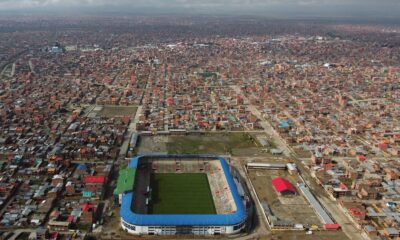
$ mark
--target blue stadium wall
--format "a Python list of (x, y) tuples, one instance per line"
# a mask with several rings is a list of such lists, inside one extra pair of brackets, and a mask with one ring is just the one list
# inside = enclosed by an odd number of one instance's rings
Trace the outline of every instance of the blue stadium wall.
[(234, 234), (239, 232), (244, 228), (247, 217), (246, 209), (243, 201), (239, 194), (235, 183), (229, 169), (229, 166), (224, 158), (211, 155), (146, 155), (136, 157), (131, 160), (129, 164), (129, 168), (136, 168), (139, 160), (143, 157), (172, 158), (199, 158), (218, 159), (220, 162), (234, 201), (236, 206), (236, 212), (228, 214), (184, 214), (138, 214), (132, 211), (132, 201), (134, 201), (134, 197), (132, 192), (123, 194), (122, 199), (120, 212), (122, 228), (129, 233), (139, 235), (139, 234), (160, 235), (188, 234), (205, 235), (228, 234)]

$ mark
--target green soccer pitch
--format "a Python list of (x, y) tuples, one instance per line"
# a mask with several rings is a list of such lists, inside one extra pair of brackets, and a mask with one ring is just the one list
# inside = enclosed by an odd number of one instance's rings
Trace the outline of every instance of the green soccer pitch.
[(152, 190), (151, 197), (152, 198), (149, 203), (149, 214), (216, 214), (214, 203), (208, 180), (206, 174), (202, 173), (151, 173), (150, 184)]

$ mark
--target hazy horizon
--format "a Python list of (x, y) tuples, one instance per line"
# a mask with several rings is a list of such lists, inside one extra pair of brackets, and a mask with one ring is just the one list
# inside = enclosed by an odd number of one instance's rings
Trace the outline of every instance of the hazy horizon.
[(226, 14), (257, 15), (276, 17), (345, 17), (350, 18), (354, 17), (359, 18), (398, 18), (400, 14), (400, 1), (396, 0), (382, 0), (378, 1), (370, 0), (339, 0), (335, 1), (321, 0), (248, 0), (241, 1), (239, 0), (176, 0), (137, 0), (133, 1), (125, 0), (113, 0), (112, 2), (104, 0), (86, 0), (82, 1), (76, 0), (0, 0), (0, 13), (4, 14), (25, 13), (63, 13), (67, 14), (74, 13), (96, 13), (107, 12), (118, 13), (167, 14)]

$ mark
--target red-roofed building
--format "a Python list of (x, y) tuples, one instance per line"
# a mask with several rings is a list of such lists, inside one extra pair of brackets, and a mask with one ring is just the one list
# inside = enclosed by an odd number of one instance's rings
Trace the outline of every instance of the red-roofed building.
[(344, 190), (348, 190), (348, 187), (344, 184), (346, 183), (340, 182), (339, 187), (340, 189)]
[(357, 157), (356, 157), (358, 161), (363, 162), (367, 160), (366, 156), (362, 155), (357, 155)]
[(55, 232), (51, 235), (50, 240), (57, 240), (58, 236), (58, 232)]
[(68, 216), (67, 221), (67, 222), (72, 223), (74, 221), (74, 217), (75, 216), (72, 215)]
[(84, 180), (85, 184), (104, 184), (105, 182), (105, 176), (85, 176)]
[(340, 229), (340, 225), (338, 224), (324, 224), (324, 226), (323, 226), (325, 230), (338, 230)]
[(87, 203), (83, 204), (81, 208), (82, 210), (82, 214), (80, 220), (83, 222), (88, 223), (92, 223), (96, 215), (97, 205), (93, 204), (92, 204)]
[(84, 179), (85, 187), (84, 192), (91, 192), (90, 196), (97, 196), (101, 197), (103, 193), (104, 186), (106, 181), (106, 177), (104, 176), (85, 176)]
[(295, 194), (296, 192), (296, 191), (292, 184), (286, 179), (278, 177), (272, 180), (272, 183), (274, 187), (277, 192), (284, 195), (291, 194)]

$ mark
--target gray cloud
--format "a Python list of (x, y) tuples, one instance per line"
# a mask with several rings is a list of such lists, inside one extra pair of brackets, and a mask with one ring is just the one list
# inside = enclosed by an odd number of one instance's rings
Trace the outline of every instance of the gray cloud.
[(349, 12), (375, 12), (384, 15), (387, 13), (394, 15), (400, 15), (400, 0), (0, 0), (0, 9), (4, 11), (11, 10), (28, 10), (51, 9), (74, 8), (85, 9), (92, 8), (97, 9), (132, 10), (144, 8), (151, 9), (165, 9), (165, 11), (176, 9), (182, 11), (190, 9), (194, 11), (198, 10), (203, 11), (240, 11), (244, 12), (249, 11), (268, 12), (279, 11), (283, 12), (291, 11), (314, 12), (325, 11), (338, 12), (342, 11)]

